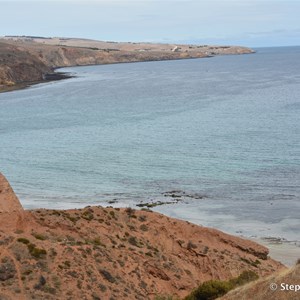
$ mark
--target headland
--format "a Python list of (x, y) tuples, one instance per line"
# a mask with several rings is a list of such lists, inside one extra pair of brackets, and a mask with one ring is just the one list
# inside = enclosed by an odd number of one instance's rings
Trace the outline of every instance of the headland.
[(121, 43), (109, 41), (98, 41), (85, 39), (67, 38), (50, 38), (26, 36), (7, 36), (0, 39), (0, 92), (12, 90), (25, 87), (32, 84), (67, 78), (69, 75), (63, 74), (55, 73), (55, 69), (62, 67), (120, 63), (138, 62), (196, 58), (210, 57), (218, 55), (232, 55), (253, 53), (254, 51), (246, 47), (234, 46), (192, 45), (160, 44), (144, 43)]

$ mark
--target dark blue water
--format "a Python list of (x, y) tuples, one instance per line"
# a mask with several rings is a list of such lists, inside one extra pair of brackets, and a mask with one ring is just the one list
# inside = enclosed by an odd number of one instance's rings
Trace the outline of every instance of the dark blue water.
[(300, 47), (259, 49), (255, 55), (227, 56), (204, 59), (124, 64), (70, 68), (62, 70), (74, 73), (79, 77), (63, 81), (38, 85), (25, 90), (0, 94), (0, 159), (1, 171), (7, 176), (25, 207), (29, 208), (46, 207), (79, 207), (91, 204), (102, 204), (117, 198), (119, 205), (132, 205), (136, 202), (165, 199), (161, 193), (172, 190), (179, 190), (190, 195), (205, 195), (204, 199), (187, 198), (182, 204), (159, 207), (166, 213), (232, 232), (239, 231), (249, 235), (275, 235), (299, 241), (300, 213), (300, 136)]

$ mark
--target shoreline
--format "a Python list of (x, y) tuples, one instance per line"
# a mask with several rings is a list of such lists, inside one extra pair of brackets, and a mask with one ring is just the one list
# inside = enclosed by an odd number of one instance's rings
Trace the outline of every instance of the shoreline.
[(202, 227), (220, 231), (226, 234), (249, 241), (253, 241), (258, 244), (266, 247), (269, 251), (269, 256), (279, 262), (288, 267), (294, 266), (299, 257), (300, 247), (292, 241), (286, 240), (282, 237), (265, 236), (259, 237), (254, 237), (250, 234), (249, 236), (228, 231), (224, 228), (216, 226), (197, 223), (188, 218), (179, 217), (175, 217), (166, 210), (162, 211), (158, 209), (162, 206), (166, 207), (170, 205), (178, 204), (178, 202), (160, 204), (153, 206), (139, 205), (139, 202), (130, 202), (129, 205), (125, 202), (114, 201), (112, 202), (100, 202), (82, 203), (79, 205), (73, 205), (66, 207), (61, 207), (57, 208), (48, 206), (46, 208), (40, 207), (36, 207), (26, 208), (25, 210), (29, 212), (40, 210), (50, 210), (61, 211), (78, 210), (85, 209), (89, 207), (100, 207), (104, 209), (133, 209), (139, 211), (150, 211), (161, 214), (169, 218), (173, 218), (179, 221), (182, 221)]
[(288, 267), (291, 267), (295, 265), (300, 256), (300, 247), (296, 245), (293, 245), (291, 241), (280, 241), (276, 243), (274, 242), (269, 241), (265, 238), (251, 238), (249, 237), (246, 239), (251, 240), (257, 242), (257, 243), (266, 247), (269, 249), (269, 256), (276, 260), (281, 262), (283, 264)]
[(62, 72), (60, 73), (56, 71), (57, 70), (61, 68), (57, 68), (55, 69), (54, 68), (54, 73), (47, 73), (43, 75), (46, 79), (41, 80), (16, 83), (15, 85), (7, 86), (0, 87), (0, 94), (3, 93), (11, 92), (20, 90), (25, 89), (38, 84), (46, 83), (50, 82), (63, 80), (73, 78), (77, 76), (70, 75), (69, 76), (67, 72)]
[[(61, 66), (57, 67), (53, 69), (53, 73), (47, 73), (43, 74), (43, 77), (48, 77), (47, 79), (18, 83), (14, 85), (10, 86), (0, 86), (0, 94), (3, 93), (11, 92), (28, 88), (35, 85), (40, 84), (68, 79), (78, 77), (75, 75), (68, 75), (68, 72), (59, 72), (60, 69), (79, 67), (85, 67), (100, 66), (120, 64), (146, 63), (156, 62), (190, 60), (203, 59), (216, 57), (209, 55), (202, 57), (188, 57), (184, 58), (166, 59), (152, 59), (140, 61), (123, 61), (107, 63), (81, 65)], [(242, 55), (249, 54), (254, 54), (255, 52), (250, 53), (246, 53)], [(230, 54), (233, 55), (239, 55), (237, 54)]]
[[(39, 38), (9, 37), (0, 39), (0, 56), (3, 57), (0, 67), (0, 92), (7, 92), (24, 88), (36, 84), (65, 78), (57, 78), (56, 70), (60, 68), (71, 67), (141, 62), (164, 61), (203, 58), (208, 58), (217, 56), (251, 54), (256, 52), (250, 48), (239, 46), (227, 46), (175, 44), (123, 43), (117, 43), (89, 40), (57, 38)], [(48, 74), (50, 78), (45, 80)]]
[[(165, 193), (165, 194), (170, 196), (170, 198), (166, 198), (156, 201), (141, 201), (129, 200), (128, 202), (120, 199), (100, 201), (95, 201), (83, 203), (75, 202), (57, 206), (53, 205), (46, 205), (46, 207), (41, 204), (38, 206), (34, 207), (34, 205), (25, 205), (27, 211), (32, 211), (42, 209), (50, 210), (51, 209), (64, 211), (76, 209), (82, 209), (89, 206), (99, 206), (104, 208), (125, 209), (129, 207), (136, 210), (147, 210), (162, 214), (168, 217), (173, 218), (194, 224), (198, 226), (219, 230), (227, 234), (247, 240), (251, 240), (268, 248), (270, 257), (279, 261), (289, 267), (293, 266), (299, 257), (300, 247), (300, 241), (287, 239), (278, 232), (278, 235), (276, 232), (269, 235), (265, 234), (258, 237), (259, 227), (254, 227), (258, 230), (254, 232), (249, 231), (248, 234), (230, 230), (223, 226), (216, 226), (217, 222), (212, 222), (208, 225), (203, 218), (203, 222), (190, 218), (185, 213), (181, 216), (173, 213), (173, 209), (177, 207), (182, 211), (182, 205), (188, 205), (178, 198), (178, 191), (170, 191)], [(197, 197), (198, 199), (203, 200), (204, 195), (192, 195)], [(214, 221), (214, 215), (209, 218)], [(187, 197), (193, 196), (188, 194), (187, 193)], [(25, 202), (29, 200), (28, 197)], [(58, 200), (56, 203), (60, 203)]]

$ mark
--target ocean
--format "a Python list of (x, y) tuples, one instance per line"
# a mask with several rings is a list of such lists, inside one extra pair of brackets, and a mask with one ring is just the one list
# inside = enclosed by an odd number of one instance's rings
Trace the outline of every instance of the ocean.
[(0, 171), (7, 177), (25, 208), (74, 208), (92, 205), (134, 206), (139, 203), (180, 200), (177, 204), (160, 205), (153, 209), (175, 217), (248, 237), (285, 239), (296, 244), (300, 242), (300, 47), (283, 47), (279, 48), (259, 48), (255, 54), (183, 60), (119, 64), (65, 68), (58, 70), (76, 75), (71, 79), (35, 85), (26, 89), (0, 94)]

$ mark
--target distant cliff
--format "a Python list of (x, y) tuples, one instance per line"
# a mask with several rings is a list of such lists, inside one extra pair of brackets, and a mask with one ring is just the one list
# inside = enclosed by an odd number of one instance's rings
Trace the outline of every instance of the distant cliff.
[(194, 58), (207, 57), (216, 55), (253, 53), (249, 48), (233, 46), (209, 46), (161, 44), (133, 43), (121, 43), (76, 39), (13, 37), (0, 38), (0, 89), (5, 89), (19, 85), (24, 85), (42, 81), (56, 77), (51, 75), (57, 67), (100, 64), (131, 62)]

